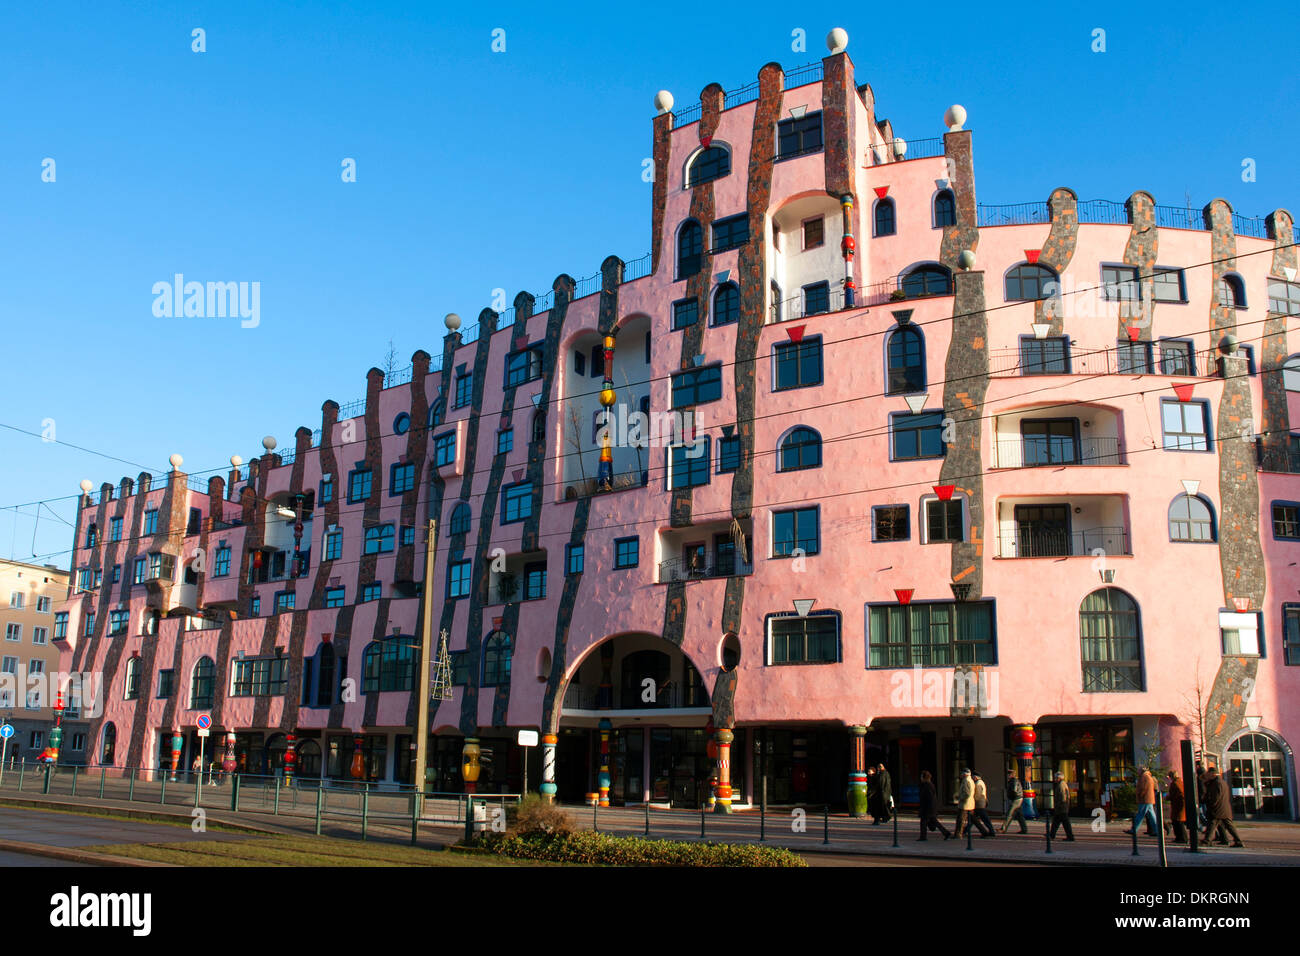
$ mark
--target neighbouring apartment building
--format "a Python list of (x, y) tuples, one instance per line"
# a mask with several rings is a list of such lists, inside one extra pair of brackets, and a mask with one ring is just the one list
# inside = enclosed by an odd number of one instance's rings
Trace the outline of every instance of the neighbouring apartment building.
[[(651, 253), (639, 261), (608, 258), (591, 280), (559, 275), (548, 290), (461, 328), (453, 316), (436, 356), (419, 350), (406, 373), (369, 372), (363, 402), (324, 402), (319, 429), (299, 427), (294, 445), (201, 479), (181, 470), (104, 485), (80, 499), (62, 669), (104, 672), (105, 708), (87, 724), (91, 761), (136, 768), (167, 764), (176, 732), (188, 767), (201, 713), (247, 772), (277, 772), (291, 748), (298, 778), (411, 782), (423, 606), (447, 638), (448, 688), (438, 681), (430, 712), (429, 787), (438, 792), (519, 790), (518, 729), (541, 732), (544, 791), (564, 799), (697, 806), (712, 791), (721, 804), (754, 802), (765, 779), (771, 803), (843, 803), (866, 763), (887, 765), (900, 803), (916, 803), (919, 772), (930, 769), (946, 796), (967, 765), (984, 774), (996, 803), (1008, 767), (1036, 786), (1060, 769), (1087, 814), (1141, 762), (1175, 764), (1184, 738), (1231, 772), (1240, 813), (1295, 817), (1300, 640), (1300, 358), (1289, 345), (1300, 296), (1292, 215), (1244, 218), (1219, 199), (1197, 210), (1163, 206), (1141, 190), (1124, 201), (1081, 201), (1069, 187), (1002, 206), (977, 203), (973, 135), (954, 106), (939, 137), (905, 143), (881, 116), (836, 32), (823, 62), (787, 73), (770, 63), (738, 91), (712, 84), (680, 111), (661, 92), (654, 119)], [(434, 578), (424, 587), (427, 520), (436, 520)]]
[[(15, 731), (5, 749), (5, 759), (35, 759), (49, 744), (49, 734), (54, 725), (54, 701), (50, 691), (54, 676), (60, 669), (60, 648), (55, 642), (61, 636), (55, 606), (64, 604), (68, 595), (69, 573), (51, 565), (39, 565), (0, 559), (0, 628), (4, 635), (0, 661), (0, 719), (14, 727)], [(86, 741), (85, 728), (64, 735), (63, 748), (70, 762), (83, 762)]]

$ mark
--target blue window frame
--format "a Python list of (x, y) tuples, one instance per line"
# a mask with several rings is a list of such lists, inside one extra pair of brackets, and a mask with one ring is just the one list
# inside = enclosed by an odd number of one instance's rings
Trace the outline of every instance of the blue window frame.
[(1300, 604), (1290, 603), (1284, 603), (1282, 607), (1283, 616), (1284, 660), (1286, 665), (1300, 665)]
[(1271, 508), (1274, 539), (1293, 540), (1300, 540), (1300, 503), (1287, 501), (1272, 501)]
[(122, 519), (119, 517), (113, 517), (110, 521), (110, 541), (120, 541), (122, 533)]
[(811, 555), (819, 553), (819, 510), (817, 506), (804, 508), (776, 511), (772, 514), (773, 528), (773, 557), (792, 556), (798, 548), (805, 554)]
[(293, 610), (295, 606), (296, 595), (294, 591), (280, 591), (275, 593), (275, 610), (277, 613), (288, 610)]
[(363, 603), (380, 600), (382, 596), (382, 582), (375, 582), (364, 586), (361, 590), (360, 603)]
[(475, 382), (475, 375), (473, 371), (469, 371), (457, 376), (454, 407), (460, 408), (471, 404)]
[(413, 526), (404, 526), (400, 527), (399, 542), (401, 546), (409, 546), (414, 545), (415, 537), (415, 530)]
[(415, 484), (415, 463), (394, 463), (390, 469), (390, 497), (398, 496), (413, 488)]
[(674, 489), (692, 487), (709, 483), (710, 460), (709, 437), (700, 437), (695, 444), (674, 446), (669, 449), (670, 459), (670, 488)]
[(319, 502), (323, 504), (328, 503), (334, 500), (334, 481), (332, 475), (330, 478), (321, 480), (319, 484)]
[(393, 425), (394, 434), (399, 435), (406, 434), (410, 427), (410, 415), (405, 412), (401, 412), (395, 419)]
[(956, 225), (955, 204), (954, 194), (949, 189), (941, 189), (935, 196), (933, 202), (933, 208), (934, 228)]
[(230, 547), (223, 545), (216, 550), (213, 571), (213, 577), (223, 577), (228, 575), (230, 571), (231, 549)]
[(526, 565), (524, 572), (524, 591), (523, 600), (536, 600), (545, 598), (546, 594), (547, 568), (545, 562), (534, 562)]
[(1195, 372), (1193, 343), (1189, 340), (1168, 339), (1163, 338), (1159, 340), (1160, 348), (1160, 373), (1166, 375), (1194, 376)]
[(740, 313), (740, 295), (738, 287), (733, 283), (728, 282), (720, 286), (715, 293), (713, 302), (712, 325), (719, 326), (734, 323), (738, 321)]
[(506, 358), (505, 373), (505, 387), (515, 387), (541, 378), (543, 369), (543, 353), (541, 347), (536, 344), (527, 348), (509, 353)]
[(150, 535), (157, 533), (157, 527), (158, 509), (150, 509), (145, 511), (144, 530), (143, 534)]
[(466, 559), (450, 562), (448, 566), (447, 598), (452, 599), (464, 597), (470, 595), (472, 564), (471, 560)]
[(626, 537), (615, 539), (614, 543), (615, 561), (613, 566), (617, 569), (622, 569), (636, 567), (639, 563), (639, 537)]
[(445, 417), (445, 403), (442, 398), (438, 398), (431, 407), (428, 416), (427, 427), (432, 428), (444, 423)]
[(54, 623), (54, 637), (56, 640), (61, 639), (65, 639), (67, 635), (67, 628), (69, 616), (69, 612), (56, 612)]
[[(513, 428), (500, 429), (497, 433), (497, 455), (506, 454), (513, 450)], [(453, 441), (453, 460), (454, 458), (454, 439)]]
[(800, 426), (790, 430), (779, 443), (778, 452), (778, 472), (784, 472), (822, 467), (821, 439), (817, 432), (805, 426)]
[(712, 222), (711, 229), (713, 244), (712, 252), (716, 254), (745, 245), (749, 239), (749, 219), (748, 214), (741, 214)]
[(1139, 341), (1119, 340), (1117, 344), (1117, 369), (1120, 374), (1149, 374), (1154, 371), (1153, 352), (1152, 343)]
[(804, 316), (811, 316), (830, 312), (830, 287), (829, 282), (823, 281), (802, 286), (804, 301)]
[(570, 576), (582, 573), (584, 568), (584, 555), (585, 549), (583, 544), (566, 544), (566, 575)]
[[(702, 267), (703, 231), (699, 223), (693, 220), (688, 220), (678, 230), (677, 265), (677, 279), (682, 280), (699, 273)], [(593, 357), (593, 375), (595, 361)]]
[(913, 298), (944, 295), (950, 295), (953, 291), (951, 272), (946, 267), (935, 265), (923, 265), (915, 268), (903, 276), (900, 281), (900, 287), (906, 298)]
[(898, 327), (889, 337), (887, 347), (887, 394), (892, 395), (925, 391), (924, 341), (920, 331), (910, 325)]
[(464, 502), (458, 502), (452, 510), (449, 520), (449, 534), (466, 534), (470, 531), (471, 517), (471, 511), (468, 504)]
[(810, 336), (800, 341), (775, 344), (773, 351), (773, 391), (814, 386), (822, 384), (823, 369), (821, 336)]
[(721, 364), (715, 364), (699, 368), (687, 370), (672, 376), (672, 408), (680, 408), (719, 400), (722, 394), (721, 375)]
[(342, 540), (343, 534), (341, 529), (337, 529), (332, 531), (328, 531), (325, 537), (324, 560), (338, 560), (341, 556)]
[(874, 212), (874, 236), (879, 237), (896, 235), (896, 212), (893, 200), (886, 198), (877, 201)]
[(943, 457), (945, 453), (943, 434), (943, 412), (923, 412), (918, 414), (902, 413), (892, 413), (890, 422), (891, 442), (891, 460), (908, 460)]
[(781, 160), (821, 151), (823, 147), (822, 113), (818, 111), (801, 117), (781, 120), (777, 124), (777, 142), (776, 159)]
[(768, 615), (765, 621), (768, 639), (766, 665), (785, 665), (835, 663), (840, 662), (840, 612), (832, 610), (819, 610), (802, 617), (789, 611)]
[(456, 456), (456, 433), (452, 431), (435, 436), (434, 443), (434, 461), (435, 467), (441, 467), (453, 464)]
[(390, 524), (365, 529), (364, 546), (364, 555), (392, 552), (394, 546), (394, 525)]
[(524, 520), (532, 516), (533, 487), (531, 480), (506, 486), (502, 492), (502, 524), (512, 523)]
[(1048, 337), (1040, 339), (1032, 336), (1021, 336), (1020, 341), (1020, 353), (1021, 375), (1038, 375), (1069, 374), (1070, 368), (1069, 341), (1068, 337)]
[(1163, 445), (1164, 450), (1195, 451), (1209, 451), (1210, 434), (1209, 427), (1209, 402), (1196, 400), (1184, 403), (1174, 399), (1161, 399), (1161, 414)]
[(333, 608), (342, 607), (345, 602), (345, 587), (330, 587), (325, 590), (324, 595), (324, 607), (329, 608)]
[(724, 147), (711, 145), (699, 153), (691, 162), (687, 171), (686, 186), (691, 187), (709, 182), (729, 174), (731, 170), (731, 153)]
[(741, 441), (739, 436), (734, 435), (729, 437), (725, 436), (718, 439), (717, 448), (718, 470), (719, 474), (734, 472), (740, 468), (741, 462)]
[(364, 501), (370, 498), (372, 483), (372, 471), (368, 469), (356, 469), (349, 474), (349, 492), (348, 499), (349, 503), (354, 503)]
[(260, 609), (261, 605), (260, 596), (253, 596), (250, 601), (250, 615), (255, 617), (260, 615)]
[(673, 310), (672, 329), (679, 330), (694, 325), (698, 320), (698, 300), (694, 297), (673, 302)]
[(906, 504), (872, 506), (872, 542), (894, 542), (910, 540), (910, 506)]

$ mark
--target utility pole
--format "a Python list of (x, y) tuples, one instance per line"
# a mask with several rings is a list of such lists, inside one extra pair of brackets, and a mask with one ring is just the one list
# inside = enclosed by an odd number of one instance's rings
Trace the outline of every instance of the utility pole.
[(437, 527), (437, 518), (429, 518), (427, 529), (425, 571), (422, 595), (422, 616), (420, 668), (417, 690), (416, 749), (414, 776), (417, 804), (424, 792), (427, 760), (427, 743), (429, 720), (430, 682), (430, 656), (432, 648), (432, 613), (433, 581)]

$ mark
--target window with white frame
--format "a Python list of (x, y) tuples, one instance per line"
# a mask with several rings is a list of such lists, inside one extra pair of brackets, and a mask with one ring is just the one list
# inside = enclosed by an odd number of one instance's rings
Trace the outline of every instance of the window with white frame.
[(1219, 618), (1222, 652), (1224, 656), (1259, 656), (1261, 644), (1259, 635), (1261, 628), (1259, 612), (1239, 613), (1220, 611)]

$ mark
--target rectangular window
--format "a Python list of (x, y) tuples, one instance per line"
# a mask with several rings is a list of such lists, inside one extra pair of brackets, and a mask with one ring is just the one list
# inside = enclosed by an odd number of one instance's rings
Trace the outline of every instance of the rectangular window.
[[(945, 667), (982, 664), (991, 665), (997, 662), (993, 602), (954, 603), (950, 602), (919, 602), (906, 605), (882, 605), (868, 607), (868, 668)], [(966, 692), (969, 700), (977, 689), (967, 687)]]
[(1061, 464), (1076, 464), (1080, 462), (1079, 445), (1079, 419), (1023, 419), (1021, 423), (1021, 462), (1025, 467)]
[(1186, 403), (1171, 399), (1161, 399), (1161, 416), (1163, 432), (1163, 447), (1167, 450), (1176, 450), (1207, 451), (1209, 447), (1208, 432), (1208, 403), (1194, 401)]
[(5, 637), (6, 641), (16, 642), (21, 640), (21, 624), (10, 622), (5, 625)]
[(739, 436), (719, 437), (717, 445), (718, 469), (719, 474), (734, 472), (740, 468), (741, 462), (741, 442)]
[(824, 246), (824, 217), (817, 217), (806, 220), (802, 223), (803, 239), (803, 249), (807, 250)]
[(256, 617), (260, 615), (260, 608), (261, 604), (260, 600), (260, 596), (253, 596), (250, 601), (250, 615)]
[(399, 542), (401, 546), (410, 546), (414, 545), (415, 537), (415, 530), (413, 526), (401, 526), (399, 533)]
[(372, 471), (368, 469), (357, 469), (349, 474), (349, 483), (348, 500), (350, 504), (364, 501), (370, 498), (372, 483)]
[(1267, 285), (1267, 291), (1269, 299), (1268, 311), (1286, 315), (1295, 315), (1300, 314), (1300, 283), (1269, 278)]
[(110, 541), (120, 541), (122, 533), (122, 519), (119, 517), (113, 517), (110, 522)]
[(364, 537), (364, 554), (375, 554), (392, 552), (394, 548), (394, 526), (390, 524), (366, 529)]
[(1260, 612), (1240, 613), (1220, 611), (1219, 618), (1222, 652), (1224, 656), (1261, 656), (1261, 643), (1260, 639), (1261, 617)]
[(721, 365), (717, 364), (684, 371), (672, 376), (672, 405), (673, 409), (719, 400), (722, 394), (721, 375)]
[(294, 609), (296, 594), (294, 591), (281, 591), (275, 593), (275, 610), (277, 613)]
[[(497, 432), (497, 455), (509, 453), (513, 448), (513, 428), (502, 429)], [(454, 458), (454, 441), (452, 457)]]
[(742, 246), (749, 241), (749, 221), (748, 214), (741, 214), (720, 220), (712, 222), (713, 252), (715, 254)]
[(175, 684), (174, 677), (175, 677), (174, 670), (168, 669), (158, 671), (158, 686), (156, 695), (158, 699), (170, 699), (174, 693)]
[(819, 553), (819, 512), (816, 506), (805, 508), (774, 512), (772, 517), (773, 523), (773, 557), (791, 556), (798, 550), (810, 555)]
[(119, 583), (121, 579), (121, 564), (115, 564), (112, 569), (111, 582), (115, 584)]
[(822, 336), (812, 336), (797, 342), (780, 343), (774, 346), (774, 390), (814, 386), (822, 384)]
[(22, 591), (15, 591), (10, 593), (9, 604), (10, 608), (24, 608), (25, 596)]
[(1153, 271), (1153, 299), (1158, 302), (1166, 302), (1181, 303), (1186, 302), (1183, 271), (1179, 269), (1158, 268)]
[(32, 645), (46, 645), (48, 642), (49, 629), (42, 626), (32, 626)]
[(1274, 502), (1272, 508), (1273, 533), (1275, 538), (1284, 539), (1300, 539), (1300, 505), (1292, 503)]
[(955, 498), (947, 501), (929, 499), (925, 502), (926, 516), (927, 543), (960, 542), (964, 541), (964, 510), (963, 499)]
[(325, 536), (324, 557), (325, 560), (336, 560), (341, 557), (342, 541), (343, 534), (341, 530), (327, 531)]
[(639, 563), (639, 537), (634, 537), (614, 539), (615, 557), (614, 568), (619, 569), (636, 567)]
[(359, 603), (364, 603), (381, 600), (382, 595), (382, 582), (375, 582), (362, 587), (360, 599)]
[(462, 560), (449, 563), (448, 570), (447, 598), (451, 599), (465, 597), (470, 594), (472, 561), (468, 560)]
[(458, 408), (470, 405), (472, 401), (475, 378), (473, 371), (458, 375), (456, 382), (454, 408)]
[(777, 121), (777, 159), (790, 158), (822, 150), (823, 146), (821, 111), (800, 117)]
[(456, 433), (454, 431), (437, 435), (434, 440), (434, 461), (435, 467), (441, 467), (453, 464), (456, 457)]
[(415, 481), (415, 463), (396, 463), (391, 466), (390, 473), (390, 497), (400, 495), (414, 487)]
[(910, 526), (909, 505), (895, 505), (876, 506), (872, 508), (873, 525), (873, 541), (882, 542), (906, 541), (910, 539)]
[(59, 612), (55, 614), (54, 633), (55, 640), (65, 639), (67, 635), (67, 629), (69, 614), (68, 612)]
[(1167, 375), (1195, 375), (1192, 342), (1184, 340), (1161, 339), (1160, 344), (1160, 373)]
[(195, 535), (201, 533), (202, 517), (202, 510), (197, 508), (190, 508), (187, 526), (186, 535)]
[(545, 562), (526, 564), (524, 575), (524, 600), (536, 600), (546, 598), (546, 592), (547, 571)]
[(39, 613), (51, 613), (52, 609), (52, 598), (43, 596), (37, 598), (36, 607), (36, 611)]
[(1022, 375), (1069, 374), (1068, 337), (1055, 337), (1040, 339), (1029, 337), (1022, 337), (1020, 341), (1020, 355), (1021, 371)]
[(1300, 665), (1300, 605), (1294, 604), (1288, 604), (1283, 607), (1284, 655), (1286, 665)]
[(810, 316), (830, 312), (830, 287), (829, 282), (825, 281), (808, 285), (802, 288), (804, 300), (804, 316)]
[(943, 438), (943, 412), (917, 414), (897, 413), (890, 416), (892, 460), (910, 460), (943, 457), (945, 453)]
[(326, 589), (324, 593), (324, 606), (327, 608), (333, 608), (342, 607), (345, 602), (345, 587), (332, 587)]
[(507, 486), (502, 491), (502, 524), (511, 523), (524, 520), (532, 516), (533, 486), (531, 481), (525, 481), (520, 483)]
[(214, 577), (223, 577), (228, 575), (230, 571), (231, 548), (227, 546), (220, 546), (216, 552), (215, 556), (213, 574)]
[(767, 664), (772, 665), (822, 663), (837, 663), (840, 659), (840, 616), (839, 612), (821, 611), (802, 617), (791, 615), (772, 615), (767, 618), (769, 641)]
[(509, 353), (506, 358), (505, 377), (505, 387), (513, 387), (542, 378), (543, 352), (538, 346), (525, 349)]
[(469, 660), (468, 651), (461, 651), (449, 652), (452, 675), (452, 684), (458, 686), (468, 685), (469, 680)]
[(1151, 374), (1154, 370), (1152, 346), (1150, 342), (1137, 342), (1122, 340), (1117, 343), (1118, 372), (1122, 374)]
[(322, 479), (319, 486), (319, 502), (322, 504), (334, 501), (334, 481), (332, 475), (331, 477)]
[(694, 325), (698, 320), (698, 300), (694, 298), (677, 301), (673, 303), (673, 312), (672, 329), (679, 330)]
[(1101, 266), (1101, 277), (1104, 298), (1109, 301), (1135, 302), (1140, 300), (1140, 287), (1137, 279), (1138, 271), (1135, 267), (1123, 266)]
[(109, 636), (115, 636), (127, 633), (129, 622), (129, 610), (111, 610), (109, 614)]
[(280, 696), (284, 694), (287, 681), (287, 658), (271, 658), (237, 660), (233, 662), (234, 674), (232, 685), (232, 696)]
[(151, 509), (145, 511), (144, 530), (143, 534), (150, 535), (157, 533), (157, 527), (158, 509)]
[(582, 573), (584, 568), (584, 545), (578, 545), (568, 544), (566, 547), (566, 575), (570, 576)]
[(708, 437), (702, 437), (693, 444), (675, 446), (669, 449), (670, 461), (670, 488), (675, 489), (708, 484), (710, 467), (709, 442)]
[(94, 633), (95, 623), (95, 612), (88, 610), (83, 619), (83, 636), (89, 636)]

